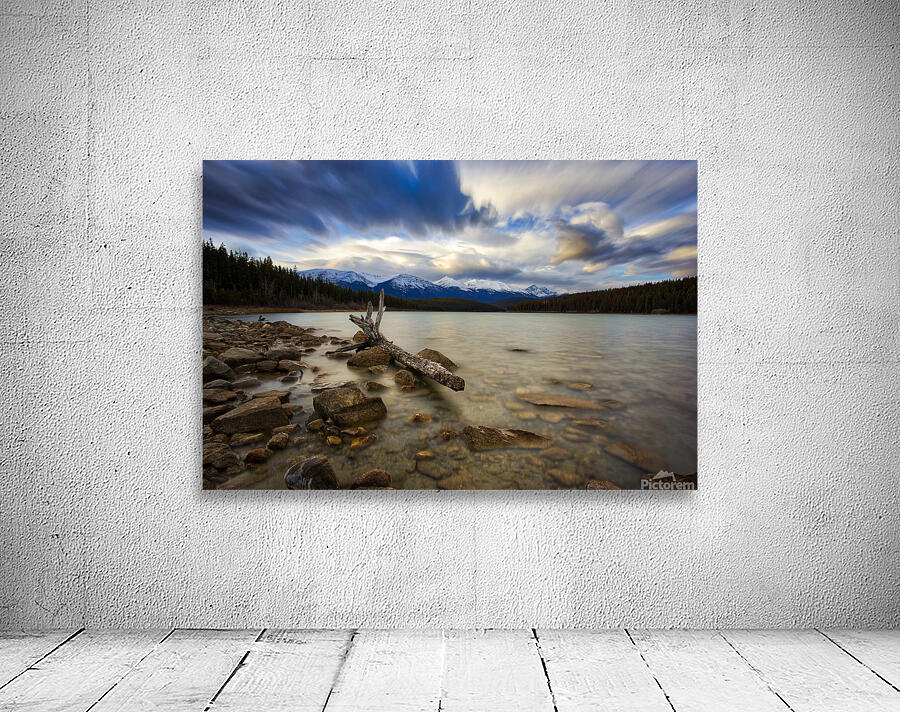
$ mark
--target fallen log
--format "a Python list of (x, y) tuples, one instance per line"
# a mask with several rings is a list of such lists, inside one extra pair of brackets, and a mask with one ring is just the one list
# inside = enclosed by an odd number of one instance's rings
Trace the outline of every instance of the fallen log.
[(384, 291), (382, 288), (379, 298), (379, 308), (373, 321), (373, 304), (368, 303), (366, 316), (360, 316), (350, 315), (349, 320), (359, 327), (365, 336), (367, 340), (327, 353), (334, 353), (378, 346), (387, 351), (396, 362), (419, 374), (427, 376), (438, 383), (455, 391), (462, 391), (465, 387), (465, 380), (452, 373), (438, 363), (410, 353), (395, 344), (384, 337), (380, 328), (385, 309), (384, 302)]

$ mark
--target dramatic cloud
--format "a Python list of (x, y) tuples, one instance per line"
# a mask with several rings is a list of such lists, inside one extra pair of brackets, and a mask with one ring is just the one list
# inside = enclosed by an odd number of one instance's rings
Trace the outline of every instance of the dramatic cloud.
[(204, 164), (204, 236), (299, 269), (324, 267), (365, 272), (388, 277), (404, 272), (434, 281), (447, 274), (457, 279), (499, 279), (521, 289), (531, 284), (581, 291), (696, 274), (696, 162), (684, 161), (369, 162), (293, 161), (254, 162), (211, 161)]
[(383, 229), (398, 229), (413, 235), (421, 235), (431, 230), (455, 231), (466, 226), (493, 222), (494, 209), (487, 203), (476, 209), (469, 198), (461, 192), (455, 163), (440, 161), (400, 162), (380, 161), (205, 161), (203, 183), (204, 229), (241, 235), (276, 236), (298, 231), (316, 235), (336, 232), (342, 227), (361, 232)]
[(552, 215), (563, 206), (595, 201), (603, 202), (612, 208), (621, 219), (627, 222), (646, 218), (681, 203), (687, 203), (683, 209), (695, 209), (697, 180), (696, 161), (498, 161), (494, 162), (461, 162), (460, 167), (461, 184), (464, 192), (471, 196), (475, 205), (488, 205), (497, 210), (500, 217), (534, 215)]
[[(588, 203), (576, 207), (567, 221), (558, 221), (557, 250), (550, 262), (555, 265), (572, 259), (583, 262), (583, 271), (591, 273), (614, 266), (634, 263), (651, 272), (696, 272), (696, 213), (683, 214), (647, 224), (625, 233), (620, 219), (604, 203)], [(637, 274), (636, 267), (630, 267), (625, 274)]]
[(455, 252), (432, 260), (431, 263), (435, 269), (443, 275), (473, 277), (482, 277), (496, 279), (506, 279), (516, 275), (522, 270), (512, 265), (502, 265), (476, 253), (463, 253)]

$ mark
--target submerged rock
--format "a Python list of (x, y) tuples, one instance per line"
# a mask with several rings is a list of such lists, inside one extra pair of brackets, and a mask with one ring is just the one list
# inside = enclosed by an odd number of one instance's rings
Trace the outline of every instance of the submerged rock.
[(470, 474), (466, 473), (458, 473), (445, 477), (437, 481), (437, 488), (445, 490), (455, 490), (474, 489), (474, 483)]
[(382, 365), (378, 365), (374, 366), (369, 366), (368, 371), (374, 375), (379, 375), (383, 374), (388, 371), (388, 366)]
[(387, 471), (380, 469), (374, 469), (365, 472), (357, 476), (349, 487), (356, 489), (357, 488), (391, 487), (391, 475)]
[(300, 426), (299, 424), (288, 424), (290, 425), (281, 426), (273, 429), (273, 433), (286, 433), (291, 434), (299, 430)]
[(245, 456), (245, 462), (250, 463), (262, 463), (269, 459), (273, 453), (267, 448), (257, 448), (249, 451)]
[(418, 377), (410, 371), (405, 369), (397, 371), (394, 375), (394, 380), (400, 387), (418, 387), (422, 382)]
[(356, 368), (368, 368), (374, 366), (386, 366), (390, 364), (392, 360), (390, 353), (380, 347), (377, 346), (372, 348), (366, 349), (358, 352), (347, 361), (348, 366)]
[(634, 466), (647, 472), (659, 472), (665, 468), (663, 460), (658, 456), (646, 448), (621, 440), (608, 444), (604, 449), (607, 453), (625, 461)]
[(339, 483), (332, 467), (328, 460), (323, 456), (308, 458), (290, 467), (285, 474), (284, 478), (287, 489), (302, 490), (339, 489)]
[(462, 432), (462, 437), (471, 450), (479, 451), (496, 449), (517, 448), (541, 449), (550, 447), (553, 441), (549, 438), (526, 430), (496, 428), (485, 426), (466, 426)]
[(547, 449), (540, 453), (541, 457), (555, 461), (563, 461), (572, 458), (572, 454), (567, 450), (558, 446), (554, 446)]
[(449, 371), (458, 368), (458, 365), (449, 358), (440, 352), (436, 350), (428, 348), (424, 348), (416, 354), (421, 357), (437, 363)]
[(364, 384), (367, 391), (377, 392), (382, 391), (387, 389), (388, 387), (376, 381), (369, 381)]
[(353, 439), (350, 446), (352, 450), (360, 450), (370, 446), (377, 440), (377, 435), (371, 433), (360, 436)]
[(547, 471), (548, 475), (559, 484), (565, 487), (574, 487), (579, 486), (583, 478), (575, 473), (567, 470), (556, 468), (552, 468)]
[(621, 490), (622, 488), (611, 481), (592, 479), (587, 482), (586, 490)]
[(522, 393), (517, 396), (524, 401), (539, 406), (563, 407), (590, 410), (602, 410), (604, 406), (589, 400), (577, 398), (547, 394)]
[(343, 440), (337, 435), (329, 435), (326, 439), (327, 444), (333, 447), (341, 446)]
[(253, 433), (237, 433), (232, 436), (230, 443), (232, 447), (240, 447), (258, 443), (265, 439), (265, 436), (263, 432), (257, 432)]
[(422, 413), (415, 413), (407, 418), (406, 422), (410, 424), (427, 424), (431, 423), (433, 419), (431, 415), (426, 414)]
[(307, 430), (312, 431), (316, 431), (321, 430), (324, 426), (324, 421), (322, 418), (312, 417), (307, 423)]
[(264, 398), (255, 398), (215, 418), (212, 423), (213, 430), (226, 433), (251, 432), (259, 430), (264, 430), (288, 424), (289, 419), (283, 408), (280, 400), (276, 397), (268, 397)]
[(571, 424), (581, 427), (601, 429), (606, 429), (609, 424), (607, 420), (596, 418), (580, 418), (571, 420)]

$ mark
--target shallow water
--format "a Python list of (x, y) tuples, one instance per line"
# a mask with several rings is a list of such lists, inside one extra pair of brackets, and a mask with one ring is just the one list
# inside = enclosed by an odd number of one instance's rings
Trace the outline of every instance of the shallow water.
[[(387, 312), (382, 327), (389, 339), (413, 353), (425, 347), (435, 348), (459, 364), (456, 373), (467, 381), (464, 392), (454, 392), (433, 383), (411, 394), (401, 392), (393, 383), (394, 368), (379, 376), (347, 366), (346, 361), (325, 357), (325, 352), (337, 347), (322, 345), (304, 359), (322, 369), (320, 375), (306, 371), (289, 402), (303, 406), (305, 413), (297, 413), (293, 422), (304, 423), (312, 409), (311, 385), (316, 381), (379, 381), (389, 388), (372, 394), (383, 398), (389, 416), (379, 424), (364, 426), (379, 436), (376, 444), (351, 456), (348, 445), (331, 449), (312, 434), (308, 446), (277, 452), (267, 464), (270, 473), (256, 488), (283, 488), (283, 474), (290, 458), (307, 454), (327, 454), (342, 482), (349, 483), (355, 475), (376, 467), (390, 472), (394, 488), (435, 489), (438, 481), (413, 469), (413, 454), (426, 449), (436, 453), (430, 469), (456, 486), (483, 489), (583, 488), (588, 479), (607, 479), (625, 488), (640, 488), (641, 470), (603, 451), (613, 440), (627, 440), (660, 456), (669, 470), (683, 474), (696, 472), (696, 316), (677, 316), (404, 312)], [(549, 463), (538, 450), (505, 450), (471, 454), (458, 438), (447, 443), (437, 436), (445, 427), (460, 430), (468, 424), (525, 429), (552, 437), (555, 445), (568, 451), (565, 459)], [(269, 321), (283, 320), (326, 335), (350, 338), (357, 330), (343, 312), (270, 314)], [(519, 397), (528, 393), (553, 394), (603, 403), (616, 400), (600, 411), (530, 405)], [(416, 411), (434, 416), (429, 425), (408, 425), (405, 420)], [(601, 428), (573, 424), (572, 419), (601, 418), (607, 425)], [(563, 484), (547, 472), (554, 467), (574, 474)], [(275, 380), (264, 380), (259, 390), (286, 388)], [(235, 317), (255, 321), (257, 315)]]

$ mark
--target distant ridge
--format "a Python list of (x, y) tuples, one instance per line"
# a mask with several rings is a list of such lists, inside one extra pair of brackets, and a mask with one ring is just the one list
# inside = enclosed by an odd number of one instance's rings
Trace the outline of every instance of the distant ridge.
[(646, 314), (697, 314), (697, 276), (678, 279), (596, 291), (571, 294), (536, 300), (523, 301), (507, 307), (507, 311), (520, 312), (629, 313)]
[(498, 280), (484, 280), (476, 279), (458, 280), (447, 275), (434, 282), (409, 274), (399, 274), (388, 278), (349, 270), (321, 269), (297, 271), (300, 276), (314, 277), (352, 290), (371, 289), (376, 292), (383, 288), (387, 295), (403, 298), (424, 299), (446, 298), (471, 300), (487, 303), (495, 303), (502, 300), (517, 299), (540, 298), (556, 295), (560, 293), (549, 288), (535, 285), (520, 289)]

